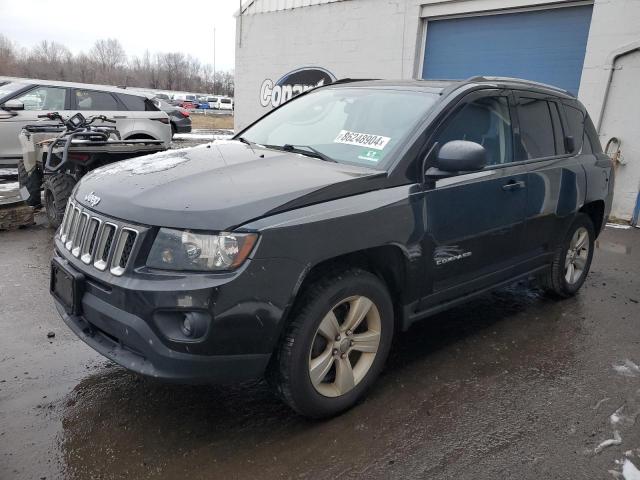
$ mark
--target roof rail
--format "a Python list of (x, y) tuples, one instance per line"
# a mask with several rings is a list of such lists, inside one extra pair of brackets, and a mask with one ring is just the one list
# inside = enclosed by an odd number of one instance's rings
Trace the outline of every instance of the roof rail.
[(495, 82), (507, 82), (525, 84), (534, 85), (542, 87), (567, 94), (568, 95), (573, 95), (568, 91), (556, 86), (547, 84), (540, 82), (534, 81), (511, 77), (493, 76), (476, 76), (468, 78), (464, 81), (469, 82), (480, 82), (484, 81)]
[(327, 85), (332, 85), (345, 83), (349, 83), (367, 81), (378, 80), (380, 79), (366, 78), (342, 78), (336, 80), (330, 84)]

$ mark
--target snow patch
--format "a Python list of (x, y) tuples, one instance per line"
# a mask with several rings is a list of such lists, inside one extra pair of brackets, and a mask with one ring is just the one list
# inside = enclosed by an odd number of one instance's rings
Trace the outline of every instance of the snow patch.
[(11, 192), (19, 190), (19, 183), (17, 182), (12, 182), (10, 183), (0, 183), (0, 192), (6, 193), (7, 192)]
[(629, 225), (612, 223), (608, 223), (607, 222), (606, 227), (610, 228), (619, 229), (629, 229), (632, 227)]
[(608, 439), (602, 442), (594, 449), (594, 453), (598, 454), (599, 453), (606, 448), (611, 446), (618, 445), (622, 444), (622, 439), (620, 433), (616, 430), (614, 430), (612, 439)]
[(217, 140), (225, 140), (231, 138), (233, 134), (214, 134), (192, 133), (188, 133), (184, 134), (176, 134), (173, 136), (173, 140), (208, 140), (212, 141)]
[(615, 372), (621, 375), (631, 377), (635, 377), (640, 375), (640, 367), (632, 361), (627, 359), (622, 365), (614, 365), (613, 368)]
[(629, 459), (625, 459), (623, 464), (622, 473), (624, 480), (640, 480), (640, 471)]

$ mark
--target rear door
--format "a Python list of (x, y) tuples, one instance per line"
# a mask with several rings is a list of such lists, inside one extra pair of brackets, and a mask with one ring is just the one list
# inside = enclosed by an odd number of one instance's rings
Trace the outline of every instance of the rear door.
[(528, 189), (524, 245), (530, 266), (534, 267), (548, 263), (548, 259), (571, 222), (585, 195), (585, 174), (580, 162), (580, 153), (582, 149), (582, 136), (574, 139), (574, 150), (569, 152), (567, 137), (572, 136), (567, 127), (562, 100), (556, 97), (532, 92), (519, 91), (515, 95), (518, 124), (515, 137), (515, 158), (517, 162), (528, 165)]
[(461, 173), (438, 181), (425, 193), (428, 240), (424, 250), (433, 258), (427, 258), (427, 274), (433, 283), (433, 295), (425, 303), (424, 307), (494, 284), (517, 273), (514, 266), (521, 254), (527, 192), (526, 173), (521, 166), (513, 166), (513, 123), (508, 90), (484, 90), (468, 95), (443, 124), (433, 139), (441, 146), (452, 140), (469, 140), (483, 145), (488, 152), (489, 164), (480, 172)]
[[(133, 132), (135, 127), (135, 120), (126, 109), (124, 105), (119, 102), (114, 94), (110, 92), (77, 88), (72, 90), (71, 114), (79, 112), (86, 117), (97, 115), (104, 115), (109, 118), (116, 120), (116, 126), (122, 137), (125, 138)], [(97, 121), (95, 125), (105, 124), (106, 125), (113, 125), (113, 124)]]
[(63, 112), (68, 106), (69, 93), (67, 88), (52, 86), (34, 86), (33, 88), (20, 94), (12, 99), (24, 103), (24, 110), (18, 110), (10, 112), (3, 111), (0, 115), (2, 148), (2, 159), (16, 161), (22, 158), (22, 154), (18, 136), (21, 130), (25, 125), (35, 123), (41, 120), (38, 116), (49, 112)]

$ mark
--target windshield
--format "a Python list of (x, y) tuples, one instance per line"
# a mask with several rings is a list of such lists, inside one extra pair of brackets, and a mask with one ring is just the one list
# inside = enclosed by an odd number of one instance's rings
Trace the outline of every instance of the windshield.
[(286, 104), (242, 133), (242, 138), (260, 145), (282, 147), (286, 145), (310, 147), (338, 162), (361, 165), (384, 169), (392, 160), (388, 154), (403, 141), (420, 120), (424, 118), (439, 96), (435, 93), (385, 89), (336, 87), (319, 90)]
[(9, 82), (11, 83), (0, 84), (0, 101), (21, 89), (27, 86), (27, 84), (14, 82)]

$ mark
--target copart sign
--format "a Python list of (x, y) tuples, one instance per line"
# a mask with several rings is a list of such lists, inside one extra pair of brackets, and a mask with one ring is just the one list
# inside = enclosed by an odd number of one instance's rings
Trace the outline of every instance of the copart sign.
[(274, 83), (272, 79), (265, 79), (262, 84), (260, 92), (260, 102), (263, 107), (277, 107), (299, 94), (316, 87), (331, 83), (337, 79), (332, 73), (325, 69), (320, 67), (305, 67), (290, 72), (284, 75)]

